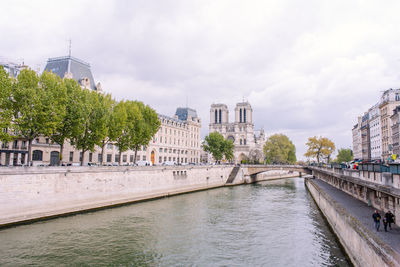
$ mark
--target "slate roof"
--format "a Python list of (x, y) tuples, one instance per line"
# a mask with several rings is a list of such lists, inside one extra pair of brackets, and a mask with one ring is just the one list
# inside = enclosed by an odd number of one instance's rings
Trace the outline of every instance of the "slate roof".
[(180, 120), (182, 120), (186, 121), (187, 120), (189, 115), (193, 118), (197, 118), (197, 114), (196, 110), (189, 108), (177, 108), (175, 115), (177, 115)]
[(91, 70), (89, 64), (83, 61), (78, 59), (71, 56), (67, 56), (65, 57), (49, 58), (46, 65), (45, 70), (50, 71), (62, 78), (64, 78), (66, 73), (71, 72), (72, 74), (72, 78), (79, 83), (81, 79), (85, 78), (89, 78), (90, 82), (90, 86), (92, 90), (97, 90)]

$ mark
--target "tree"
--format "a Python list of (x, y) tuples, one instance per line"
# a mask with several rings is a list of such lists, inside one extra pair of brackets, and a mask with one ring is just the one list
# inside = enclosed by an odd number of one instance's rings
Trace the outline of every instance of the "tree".
[(292, 164), (296, 162), (296, 150), (295, 146), (286, 135), (280, 134), (274, 134), (268, 138), (263, 148), (266, 162), (268, 164)]
[(139, 101), (133, 101), (132, 105), (136, 105), (141, 115), (142, 116), (136, 116), (137, 121), (131, 126), (133, 127), (132, 132), (132, 138), (130, 148), (135, 151), (134, 161), (136, 164), (137, 151), (140, 146), (147, 146), (150, 141), (158, 130), (161, 124), (158, 118), (158, 116), (155, 110)]
[(233, 158), (234, 145), (233, 141), (229, 140), (225, 139), (227, 140), (224, 140), (222, 148), (222, 152), (224, 156), (227, 161), (231, 161)]
[(335, 160), (337, 163), (348, 162), (352, 160), (353, 158), (352, 150), (351, 149), (347, 149), (343, 148), (338, 150), (338, 154), (336, 160)]
[(94, 91), (90, 91), (84, 88), (82, 91), (83, 92), (81, 101), (86, 103), (83, 107), (80, 120), (81, 128), (77, 131), (71, 136), (71, 144), (75, 146), (76, 148), (81, 150), (82, 155), (81, 160), (81, 166), (83, 166), (84, 160), (84, 156), (86, 151), (94, 151), (95, 145), (101, 146), (101, 142), (104, 138), (106, 134), (106, 130), (107, 122), (106, 118), (108, 109), (105, 106), (105, 96)]
[(11, 136), (8, 130), (10, 128), (11, 124), (12, 117), (11, 96), (13, 82), (12, 80), (2, 66), (0, 66), (0, 141), (7, 142), (11, 140)]
[(217, 132), (213, 132), (206, 136), (204, 141), (203, 146), (204, 151), (211, 153), (213, 157), (217, 162), (221, 161), (224, 156), (228, 160), (232, 160), (233, 156), (234, 145), (232, 141), (224, 139), (224, 138), (221, 134)]
[(115, 100), (111, 98), (111, 94), (110, 96), (109, 94), (104, 96), (104, 109), (106, 110), (105, 115), (106, 115), (105, 119), (106, 121), (105, 134), (103, 139), (101, 142), (101, 160), (100, 164), (103, 165), (105, 160), (105, 147), (109, 142), (114, 141), (115, 141), (118, 136), (119, 133), (118, 124), (115, 124), (115, 121), (119, 119), (113, 117), (117, 115), (118, 114), (114, 114), (114, 109), (117, 104)]
[(32, 148), (32, 141), (37, 137), (41, 135), (48, 136), (55, 132), (65, 115), (65, 100), (66, 92), (65, 88), (62, 84), (61, 78), (49, 72), (45, 72), (39, 77), (34, 70), (26, 69), (19, 74), (16, 84), (13, 89), (12, 95), (13, 117), (14, 117), (12, 125), (16, 137), (25, 138), (28, 140), (28, 163), (31, 164)]
[(63, 87), (64, 85), (66, 90), (65, 109), (65, 115), (61, 123), (57, 125), (56, 129), (50, 137), (52, 141), (60, 145), (60, 157), (61, 163), (63, 159), (62, 157), (64, 148), (65, 140), (70, 138), (75, 135), (75, 133), (80, 131), (81, 125), (81, 118), (85, 103), (84, 104), (82, 94), (84, 93), (79, 85), (75, 80), (71, 79), (63, 79)]
[(119, 153), (119, 164), (123, 163), (122, 162), (122, 152), (126, 151), (133, 145), (136, 138), (136, 124), (141, 120), (142, 116), (140, 112), (139, 107), (135, 102), (131, 101), (121, 101), (114, 107), (113, 112), (112, 120), (114, 123), (113, 130), (115, 137), (115, 143), (118, 147)]
[(329, 164), (331, 154), (333, 153), (335, 149), (335, 145), (332, 141), (327, 138), (323, 137), (317, 137), (316, 136), (308, 138), (308, 142), (306, 144), (308, 147), (307, 153), (303, 154), (307, 157), (312, 158), (316, 158), (316, 159), (318, 163), (325, 158)]
[(264, 161), (264, 156), (261, 150), (257, 149), (252, 149), (249, 153), (249, 158), (248, 160), (253, 163), (259, 163)]

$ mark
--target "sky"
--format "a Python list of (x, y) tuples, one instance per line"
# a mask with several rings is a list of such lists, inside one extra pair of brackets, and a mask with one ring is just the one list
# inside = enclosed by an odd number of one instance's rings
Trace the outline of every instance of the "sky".
[(63, 1), (39, 1), (0, 0), (0, 60), (9, 60), (19, 63), (23, 62), (35, 70), (43, 70), (48, 58), (68, 55), (69, 38), (72, 43), (72, 56), (90, 63), (95, 82), (101, 82), (103, 90), (118, 100), (125, 99), (140, 100), (154, 108), (159, 113), (173, 117), (177, 107), (190, 107), (195, 109), (202, 120), (202, 138), (207, 135), (210, 118), (209, 110), (212, 103), (224, 103), (228, 105), (232, 122), (235, 104), (244, 100), (252, 104), (255, 129), (264, 129), (267, 136), (277, 133), (286, 134), (296, 146), (298, 159), (304, 159), (307, 137), (324, 136), (335, 142), (337, 148), (351, 148), (352, 142), (351, 130), (360, 115), (377, 102), (383, 90), (400, 87), (400, 1), (364, 1), (293, 0), (261, 1), (211, 0), (193, 1), (189, 0)]

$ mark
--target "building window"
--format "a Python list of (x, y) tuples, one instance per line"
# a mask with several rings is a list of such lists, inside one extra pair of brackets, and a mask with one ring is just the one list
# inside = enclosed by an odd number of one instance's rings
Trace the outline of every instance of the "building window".
[(115, 156), (115, 162), (119, 162), (120, 160), (120, 156), (121, 155), (117, 154)]
[(243, 140), (244, 145), (246, 145), (246, 139)]
[(49, 138), (46, 138), (46, 144), (49, 144)]
[(161, 148), (159, 148), (159, 152), (162, 152), (164, 150)]
[(16, 139), (13, 143), (13, 149), (18, 149), (18, 142)]
[(123, 155), (123, 162), (127, 162), (127, 155)]
[(162, 163), (162, 157), (160, 155), (159, 159), (159, 163)]
[(167, 157), (165, 155), (164, 157), (164, 161), (167, 161)]
[(26, 149), (26, 141), (22, 141), (22, 145), (21, 149)]
[(98, 155), (98, 163), (102, 163), (102, 155), (100, 152)]
[(113, 149), (113, 144), (109, 143), (107, 145), (107, 149)]
[(92, 162), (93, 153), (91, 151), (89, 154), (89, 162)]
[(240, 119), (239, 121), (241, 124), (242, 120), (242, 110), (241, 108), (239, 114), (240, 112)]
[(134, 158), (134, 155), (130, 155), (130, 162), (133, 162)]
[(246, 123), (246, 109), (243, 109), (243, 122)]
[(242, 139), (240, 139), (240, 145), (242, 145)]
[(221, 119), (222, 115), (221, 117), (222, 112), (220, 108), (219, 113), (219, 121), (220, 125), (222, 120)]
[(215, 112), (215, 123), (218, 123), (218, 114), (216, 109)]
[(69, 161), (72, 162), (73, 160), (73, 156), (74, 152), (70, 152), (69, 157)]
[(112, 160), (112, 154), (107, 154), (107, 162), (111, 162)]
[(42, 161), (43, 152), (40, 150), (34, 150), (32, 156), (32, 160), (35, 161)]
[(142, 158), (143, 161), (147, 160), (146, 159), (146, 155), (143, 155)]

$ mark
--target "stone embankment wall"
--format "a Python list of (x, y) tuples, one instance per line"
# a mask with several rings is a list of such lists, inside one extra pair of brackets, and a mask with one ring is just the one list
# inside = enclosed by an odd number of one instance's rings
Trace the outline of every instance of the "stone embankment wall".
[[(22, 167), (6, 168), (0, 168), (0, 227), (21, 222), (25, 222), (88, 210), (177, 194), (217, 187), (224, 186), (233, 166), (192, 166), (140, 167), (122, 167), (34, 167), (26, 168)], [(243, 183), (243, 178), (239, 172), (234, 184)]]
[(355, 266), (365, 267), (368, 266), (399, 266), (400, 262), (396, 259), (392, 250), (381, 243), (373, 234), (345, 209), (339, 205), (322, 189), (310, 179), (305, 180), (306, 185), (318, 206), (325, 216)]
[(280, 179), (287, 178), (295, 177), (299, 177), (299, 173), (297, 172), (282, 170), (272, 170), (263, 173), (257, 174), (254, 181), (252, 182), (257, 182), (264, 181)]

